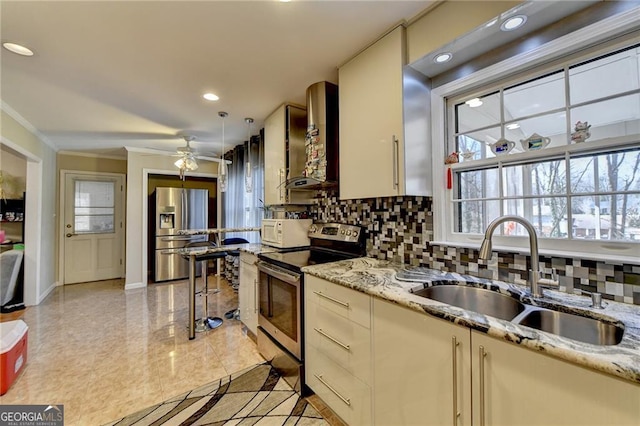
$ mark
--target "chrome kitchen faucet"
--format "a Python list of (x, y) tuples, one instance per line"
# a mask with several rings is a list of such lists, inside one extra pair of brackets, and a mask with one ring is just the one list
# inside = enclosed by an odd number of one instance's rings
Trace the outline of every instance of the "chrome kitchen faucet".
[(522, 217), (513, 215), (506, 215), (496, 219), (489, 224), (485, 232), (485, 236), (480, 248), (479, 255), (479, 259), (487, 260), (491, 258), (492, 244), (491, 239), (494, 232), (500, 224), (510, 221), (516, 222), (522, 225), (527, 231), (529, 235), (531, 270), (530, 268), (529, 285), (532, 297), (543, 297), (542, 291), (542, 287), (557, 287), (559, 284), (555, 277), (555, 273), (552, 274), (552, 279), (540, 278), (538, 244), (536, 231), (532, 224)]

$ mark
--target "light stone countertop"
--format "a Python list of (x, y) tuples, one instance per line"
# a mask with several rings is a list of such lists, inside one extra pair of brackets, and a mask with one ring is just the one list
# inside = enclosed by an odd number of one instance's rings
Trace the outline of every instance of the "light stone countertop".
[[(545, 298), (532, 300), (524, 294), (524, 286), (425, 268), (412, 267), (388, 261), (366, 257), (303, 267), (303, 272), (358, 291), (485, 333), (493, 337), (517, 344), (583, 366), (610, 374), (640, 384), (640, 306), (604, 300), (605, 309), (590, 308), (591, 298), (544, 289)], [(516, 297), (531, 305), (572, 313), (585, 313), (591, 317), (624, 324), (625, 330), (621, 343), (617, 345), (603, 346), (584, 343), (446, 304), (412, 294), (416, 290), (433, 285), (453, 282), (488, 289)], [(402, 279), (397, 279), (399, 271)]]
[(241, 244), (227, 245), (216, 247), (197, 247), (183, 248), (178, 250), (179, 254), (185, 257), (192, 256), (197, 257), (215, 253), (237, 250), (256, 255), (262, 253), (275, 252), (279, 249), (258, 243), (252, 243), (246, 244)]
[(257, 232), (261, 231), (261, 227), (246, 227), (244, 228), (222, 228), (200, 229), (195, 229), (181, 230), (176, 233), (179, 235), (204, 235), (224, 233), (231, 232)]

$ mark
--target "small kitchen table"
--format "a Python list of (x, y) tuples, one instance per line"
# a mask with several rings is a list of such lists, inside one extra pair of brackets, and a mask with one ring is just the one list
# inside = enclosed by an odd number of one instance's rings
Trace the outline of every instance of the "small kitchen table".
[[(178, 232), (183, 235), (202, 235), (215, 234), (217, 247), (199, 247), (183, 248), (179, 250), (180, 255), (184, 258), (189, 260), (189, 322), (188, 326), (189, 330), (189, 340), (195, 339), (195, 307), (196, 285), (196, 265), (198, 261), (204, 261), (215, 258), (219, 260), (219, 253), (231, 250), (238, 250), (251, 244), (239, 244), (223, 246), (219, 244), (220, 238), (220, 234), (228, 232), (239, 232), (260, 231), (260, 227), (254, 227), (250, 228), (221, 228), (197, 230), (185, 230)], [(217, 268), (217, 273), (220, 274), (220, 266), (218, 263)]]

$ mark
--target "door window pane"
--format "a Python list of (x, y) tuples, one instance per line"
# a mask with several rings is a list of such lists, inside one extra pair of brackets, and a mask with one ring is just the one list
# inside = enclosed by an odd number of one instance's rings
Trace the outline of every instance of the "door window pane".
[(83, 234), (96, 233), (111, 233), (115, 231), (115, 182), (99, 181), (75, 180), (75, 188), (74, 225), (75, 233)]

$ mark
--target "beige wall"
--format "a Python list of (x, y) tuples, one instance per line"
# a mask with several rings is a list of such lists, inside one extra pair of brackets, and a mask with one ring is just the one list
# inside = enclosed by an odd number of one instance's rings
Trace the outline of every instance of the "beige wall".
[(2, 142), (26, 158), (26, 173), (27, 177), (26, 188), (27, 195), (25, 213), (25, 303), (29, 305), (39, 304), (56, 285), (55, 270), (57, 251), (55, 234), (56, 230), (56, 212), (55, 208), (57, 199), (56, 180), (56, 155), (55, 150), (45, 143), (36, 135), (2, 110), (1, 115), (0, 138)]
[(16, 199), (21, 199), (26, 188), (26, 159), (9, 148), (4, 145), (0, 144), (0, 171), (2, 171), (4, 196), (7, 198)]
[(115, 159), (72, 154), (68, 153), (59, 153), (57, 156), (58, 171), (63, 170), (84, 171), (104, 173), (116, 173), (127, 174), (127, 163), (126, 159), (119, 160)]
[[(126, 220), (127, 224), (126, 235), (126, 269), (125, 288), (133, 288), (145, 286), (147, 282), (146, 271), (147, 263), (142, 254), (147, 252), (147, 213), (146, 206), (148, 195), (145, 171), (155, 174), (177, 174), (177, 169), (174, 164), (175, 157), (159, 155), (152, 155), (134, 152), (128, 152), (127, 171), (127, 207)], [(217, 175), (218, 162), (199, 161), (199, 168), (194, 175), (199, 176), (208, 176), (213, 177)]]
[(481, 0), (459, 1), (445, 1), (411, 24), (407, 29), (408, 63), (412, 63), (481, 25), (493, 18), (521, 3), (517, 1), (487, 1)]

